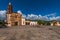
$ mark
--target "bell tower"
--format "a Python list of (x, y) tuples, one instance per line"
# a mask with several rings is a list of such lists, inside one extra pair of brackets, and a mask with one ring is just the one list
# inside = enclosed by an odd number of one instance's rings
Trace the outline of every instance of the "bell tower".
[(7, 14), (11, 14), (12, 12), (12, 6), (10, 2), (8, 5)]
[(6, 16), (6, 20), (7, 26), (11, 26), (11, 20), (10, 22), (12, 11), (12, 6), (10, 2), (8, 5)]

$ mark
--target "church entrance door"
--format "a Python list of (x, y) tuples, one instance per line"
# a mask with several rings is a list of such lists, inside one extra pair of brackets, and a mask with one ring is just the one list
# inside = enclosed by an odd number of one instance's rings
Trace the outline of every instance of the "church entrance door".
[(18, 22), (15, 22), (15, 26), (18, 26)]

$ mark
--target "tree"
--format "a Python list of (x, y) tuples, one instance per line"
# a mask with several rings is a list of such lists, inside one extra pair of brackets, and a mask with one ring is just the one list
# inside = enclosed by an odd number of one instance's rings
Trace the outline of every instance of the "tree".
[(43, 20), (39, 20), (37, 21), (40, 26), (41, 24), (44, 25), (45, 24)]
[(7, 23), (3, 21), (5, 20), (0, 20), (0, 28), (5, 27), (7, 26), (5, 24)]
[(50, 21), (39, 20), (37, 21), (40, 26), (41, 24), (44, 25), (50, 25)]

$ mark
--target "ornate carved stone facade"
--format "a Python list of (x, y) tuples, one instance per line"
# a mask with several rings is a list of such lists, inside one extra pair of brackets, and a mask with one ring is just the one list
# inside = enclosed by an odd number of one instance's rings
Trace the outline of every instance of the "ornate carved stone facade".
[(19, 13), (15, 13), (13, 12), (11, 3), (9, 3), (6, 15), (6, 18), (7, 26), (11, 26), (9, 27), (14, 26), (21, 26), (22, 24), (22, 15)]

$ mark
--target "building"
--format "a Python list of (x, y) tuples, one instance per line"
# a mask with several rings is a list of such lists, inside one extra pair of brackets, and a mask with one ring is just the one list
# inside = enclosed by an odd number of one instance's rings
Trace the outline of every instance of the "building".
[(26, 19), (25, 20), (25, 25), (30, 25), (30, 20)]
[(25, 18), (22, 17), (22, 25), (26, 25), (25, 22), (26, 21)]
[(51, 23), (51, 26), (60, 26), (60, 22), (55, 20), (54, 19)]
[(17, 13), (13, 12), (11, 3), (9, 3), (8, 6), (7, 10), (6, 17), (7, 26), (12, 27), (10, 26), (15, 26), (28, 25), (37, 25), (37, 22), (35, 21), (26, 20), (25, 17), (24, 19), (20, 13)]
[(33, 20), (27, 20), (26, 18), (25, 24), (28, 25), (37, 25), (37, 21)]
[(37, 22), (35, 21), (30, 21), (30, 25), (37, 25)]
[(22, 25), (21, 22), (22, 24), (22, 19), (21, 21), (22, 15), (19, 13), (14, 13), (12, 10), (12, 6), (10, 2), (8, 5), (7, 13), (6, 14), (6, 18), (7, 26), (18, 26)]

